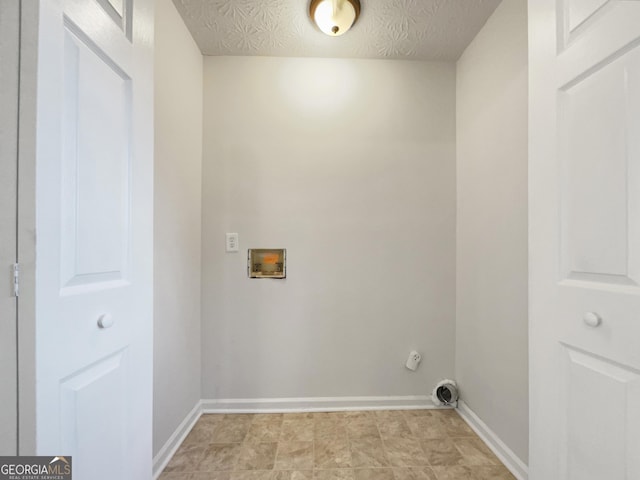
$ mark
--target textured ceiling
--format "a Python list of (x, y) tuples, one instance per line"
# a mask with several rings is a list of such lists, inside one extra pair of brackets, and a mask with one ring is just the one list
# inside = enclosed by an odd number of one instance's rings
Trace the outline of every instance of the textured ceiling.
[(500, 0), (361, 0), (362, 10), (360, 18), (349, 32), (339, 37), (330, 37), (321, 33), (310, 20), (308, 13), (309, 0), (173, 0), (204, 55), (245, 55), (268, 56), (380, 58), (393, 58), (423, 60), (456, 60), (474, 37), (500, 2)]

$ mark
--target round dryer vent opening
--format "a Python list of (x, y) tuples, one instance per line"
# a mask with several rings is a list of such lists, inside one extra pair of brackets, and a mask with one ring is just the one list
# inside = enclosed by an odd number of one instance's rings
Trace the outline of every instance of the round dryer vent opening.
[(456, 383), (452, 380), (443, 380), (436, 385), (432, 393), (432, 400), (436, 406), (448, 406), (455, 405), (458, 400), (458, 392)]

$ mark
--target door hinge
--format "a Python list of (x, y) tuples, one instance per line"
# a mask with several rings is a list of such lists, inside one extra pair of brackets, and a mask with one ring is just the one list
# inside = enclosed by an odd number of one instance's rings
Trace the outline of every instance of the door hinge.
[(12, 267), (13, 271), (13, 294), (16, 298), (19, 297), (19, 274), (20, 272), (18, 263), (14, 263)]

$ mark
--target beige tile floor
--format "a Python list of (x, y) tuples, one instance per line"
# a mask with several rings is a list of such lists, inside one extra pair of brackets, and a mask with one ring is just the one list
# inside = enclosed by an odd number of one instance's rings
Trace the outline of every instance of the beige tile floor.
[(415, 410), (409, 411), (341, 412), (326, 413), (203, 415), (165, 469), (159, 480), (508, 480), (515, 479), (486, 446), (453, 410)]

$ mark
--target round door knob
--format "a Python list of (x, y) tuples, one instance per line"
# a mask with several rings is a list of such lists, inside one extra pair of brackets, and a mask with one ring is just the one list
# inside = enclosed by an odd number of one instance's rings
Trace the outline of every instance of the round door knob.
[(97, 323), (100, 329), (105, 329), (109, 328), (113, 326), (114, 322), (113, 318), (111, 314), (104, 314), (99, 317), (99, 318)]
[(602, 322), (602, 320), (598, 314), (593, 312), (588, 312), (584, 314), (583, 319), (584, 323), (589, 326), (594, 328), (600, 326)]

